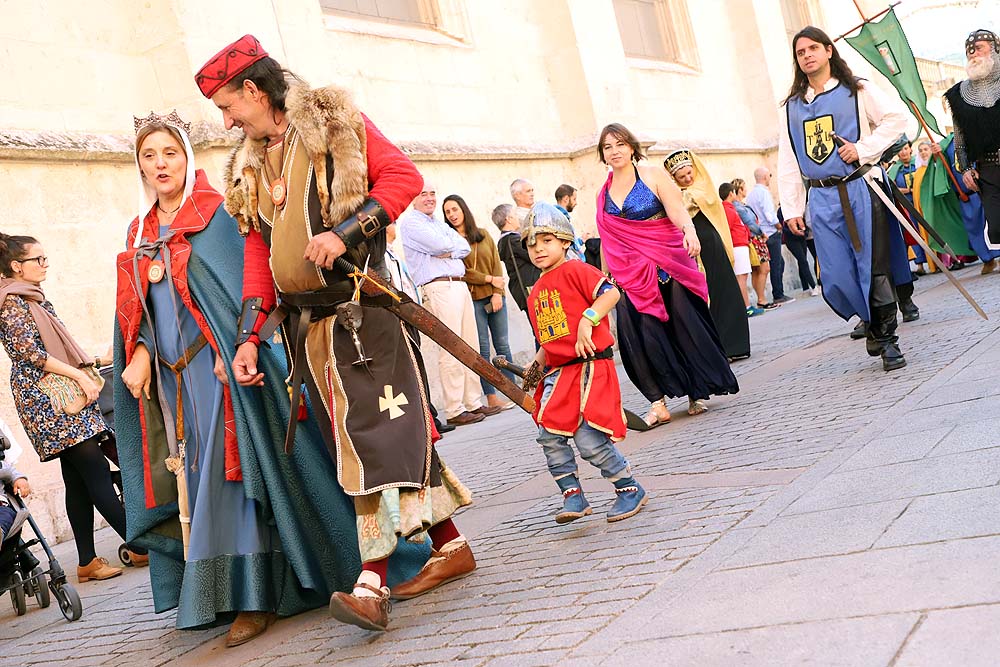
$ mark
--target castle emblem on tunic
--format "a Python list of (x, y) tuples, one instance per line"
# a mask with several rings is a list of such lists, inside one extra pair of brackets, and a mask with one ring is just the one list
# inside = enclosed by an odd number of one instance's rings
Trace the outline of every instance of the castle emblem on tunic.
[(539, 335), (539, 343), (543, 344), (570, 334), (566, 315), (562, 307), (560, 291), (544, 289), (539, 292), (534, 308)]
[(834, 143), (833, 139), (834, 129), (833, 116), (828, 114), (812, 119), (803, 122), (806, 152), (813, 161), (818, 164), (824, 163), (834, 151)]

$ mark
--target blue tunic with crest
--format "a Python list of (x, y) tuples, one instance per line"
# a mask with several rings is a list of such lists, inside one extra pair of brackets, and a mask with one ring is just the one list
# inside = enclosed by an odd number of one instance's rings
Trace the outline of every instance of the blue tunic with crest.
[[(856, 314), (864, 321), (870, 321), (869, 304), (872, 270), (872, 196), (864, 179), (858, 178), (845, 184), (861, 247), (856, 251), (852, 244), (837, 187), (815, 187), (809, 189), (807, 205), (823, 276), (823, 297), (835, 312), (846, 320)], [(842, 82), (833, 88), (820, 93), (810, 103), (796, 96), (786, 103), (786, 113), (790, 142), (802, 175), (807, 180), (849, 176), (855, 169), (839, 157), (833, 134), (853, 144), (861, 138), (861, 124), (858, 99)], [(893, 281), (896, 285), (911, 281), (904, 242), (897, 225), (890, 225), (889, 246)]]
[[(846, 319), (857, 313), (864, 321), (869, 321), (869, 294), (871, 282), (872, 232), (871, 200), (864, 179), (856, 179), (845, 184), (861, 243), (860, 250), (854, 251), (837, 188), (810, 188), (808, 195), (808, 212), (822, 269), (823, 297), (835, 312)], [(860, 137), (859, 109), (857, 97), (842, 82), (832, 89), (819, 93), (811, 103), (795, 96), (785, 104), (789, 136), (801, 174), (806, 180), (848, 176), (855, 169), (839, 157), (833, 138), (834, 133), (849, 142), (856, 142)]]

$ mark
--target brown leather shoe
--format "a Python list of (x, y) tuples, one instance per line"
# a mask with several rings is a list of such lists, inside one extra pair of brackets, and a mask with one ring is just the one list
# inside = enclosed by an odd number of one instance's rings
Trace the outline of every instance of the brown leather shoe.
[(78, 580), (81, 584), (92, 579), (97, 580), (103, 580), (115, 577), (123, 573), (123, 568), (110, 566), (107, 559), (95, 557), (88, 565), (81, 567), (78, 566)]
[(499, 406), (482, 406), (470, 412), (474, 414), (482, 415), (484, 417), (492, 416), (497, 414), (501, 412), (502, 408)]
[(456, 416), (448, 419), (447, 418), (447, 423), (451, 425), (460, 426), (477, 423), (483, 420), (485, 416), (481, 414), (475, 414), (471, 412), (465, 411)]
[(388, 625), (391, 608), (388, 589), (379, 589), (359, 581), (355, 586), (367, 589), (375, 593), (378, 597), (361, 597), (341, 592), (336, 592), (331, 596), (329, 607), (331, 615), (338, 621), (374, 631), (385, 631)]
[(131, 564), (135, 567), (141, 567), (149, 565), (149, 558), (148, 554), (139, 554), (129, 550)]
[(277, 615), (273, 613), (256, 611), (246, 611), (239, 613), (230, 628), (226, 636), (225, 643), (226, 647), (234, 647), (243, 644), (264, 633), (268, 627), (276, 621)]
[(407, 600), (424, 594), (440, 586), (468, 575), (476, 569), (476, 562), (468, 542), (463, 542), (461, 546), (442, 552), (432, 550), (431, 557), (416, 576), (392, 590), (391, 597), (396, 600)]

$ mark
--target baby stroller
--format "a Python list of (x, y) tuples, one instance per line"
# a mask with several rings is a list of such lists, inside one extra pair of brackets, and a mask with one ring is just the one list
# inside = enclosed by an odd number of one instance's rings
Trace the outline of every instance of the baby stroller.
[[(104, 383), (98, 398), (98, 406), (109, 429), (100, 443), (101, 450), (109, 461), (113, 463), (116, 469), (111, 471), (111, 477), (120, 501), (124, 506), (123, 484), (121, 472), (118, 468), (118, 458), (116, 442), (114, 431), (115, 426), (113, 389), (112, 382), (113, 366), (104, 366), (98, 370), (104, 381)], [(118, 556), (123, 565), (130, 567), (134, 566), (128, 546), (124, 543), (118, 547)]]
[[(82, 614), (82, 601), (72, 585), (67, 582), (65, 573), (21, 498), (14, 493), (9, 486), (0, 490), (8, 498), (10, 505), (17, 513), (9, 533), (0, 545), (0, 596), (9, 591), (15, 612), (19, 617), (27, 612), (26, 598), (33, 596), (41, 608), (47, 608), (51, 603), (50, 592), (56, 597), (63, 616), (69, 621), (78, 620)], [(39, 562), (30, 551), (31, 547), (38, 544), (42, 546), (49, 563), (48, 569), (43, 569)], [(24, 542), (21, 534), (25, 521), (29, 524), (36, 538)], [(10, 448), (10, 443), (0, 435), (0, 462), (4, 459), (6, 450)]]

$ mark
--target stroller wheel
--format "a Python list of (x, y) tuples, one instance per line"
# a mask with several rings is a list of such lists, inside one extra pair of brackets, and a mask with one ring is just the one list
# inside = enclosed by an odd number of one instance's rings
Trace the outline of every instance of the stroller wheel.
[(118, 551), (118, 556), (120, 560), (125, 566), (130, 567), (134, 566), (131, 553), (128, 549), (127, 545), (123, 543), (119, 546)]
[(59, 603), (60, 610), (65, 618), (69, 621), (77, 621), (82, 615), (82, 603), (79, 596), (71, 584), (66, 583), (55, 587), (54, 586), (53, 590)]
[(41, 608), (46, 608), (50, 606), (51, 600), (48, 584), (48, 578), (43, 569), (39, 565), (31, 572), (34, 579), (34, 593), (36, 601)]
[(27, 610), (26, 603), (25, 594), (22, 575), (19, 571), (15, 571), (11, 578), (11, 586), (10, 593), (12, 604), (17, 616), (21, 616), (25, 614)]

